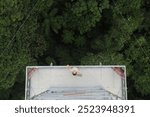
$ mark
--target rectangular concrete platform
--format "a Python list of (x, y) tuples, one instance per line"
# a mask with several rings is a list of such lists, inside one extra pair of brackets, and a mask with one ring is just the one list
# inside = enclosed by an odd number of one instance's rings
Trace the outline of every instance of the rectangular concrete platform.
[[(62, 99), (60, 100), (67, 99), (127, 99), (126, 77), (126, 70), (125, 66), (76, 66), (80, 71), (82, 75), (80, 76), (73, 76), (67, 68), (66, 66), (28, 66), (26, 69), (26, 81), (25, 98), (28, 99), (48, 100), (49, 99)], [(124, 76), (121, 75), (117, 70), (118, 68), (122, 70)]]

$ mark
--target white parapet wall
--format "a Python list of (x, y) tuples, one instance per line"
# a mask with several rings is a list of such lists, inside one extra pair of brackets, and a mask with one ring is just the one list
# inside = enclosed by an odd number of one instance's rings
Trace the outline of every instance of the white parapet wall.
[[(126, 88), (126, 70), (125, 66), (74, 66), (77, 67), (80, 71), (81, 75), (79, 76), (73, 76), (69, 70), (68, 71), (67, 66), (27, 66), (26, 69), (26, 81), (25, 98), (28, 99), (29, 99), (41, 93), (46, 91), (52, 87), (65, 87), (69, 88), (78, 87), (87, 87), (91, 88), (100, 86), (101, 87), (111, 93), (117, 96), (122, 98), (124, 93), (124, 99), (128, 98), (127, 97)], [(117, 71), (117, 69), (121, 69), (123, 71)], [(122, 92), (125, 90), (125, 93)]]

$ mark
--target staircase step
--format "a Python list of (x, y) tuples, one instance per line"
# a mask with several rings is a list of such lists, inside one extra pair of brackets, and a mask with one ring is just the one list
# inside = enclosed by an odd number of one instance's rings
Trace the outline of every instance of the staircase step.
[(103, 88), (99, 87), (73, 87), (69, 88), (71, 87), (51, 87), (50, 89), (32, 98), (32, 99), (39, 100), (49, 100), (53, 99), (60, 100), (86, 100), (90, 99), (90, 100), (94, 99), (92, 100), (109, 100), (113, 99), (113, 96), (111, 95), (106, 91)]

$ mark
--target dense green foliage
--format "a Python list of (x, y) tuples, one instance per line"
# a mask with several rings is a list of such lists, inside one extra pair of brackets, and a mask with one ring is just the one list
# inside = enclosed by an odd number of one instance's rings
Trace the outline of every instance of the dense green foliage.
[(30, 65), (49, 65), (52, 61), (55, 65), (78, 64), (86, 65), (91, 64), (97, 65), (101, 63), (105, 65), (126, 65), (127, 69), (128, 89), (128, 93), (129, 99), (150, 99), (150, 29), (150, 12), (149, 8), (150, 4), (149, 1), (137, 0), (55, 0), (1, 0), (0, 3), (0, 99), (24, 99), (25, 66)]

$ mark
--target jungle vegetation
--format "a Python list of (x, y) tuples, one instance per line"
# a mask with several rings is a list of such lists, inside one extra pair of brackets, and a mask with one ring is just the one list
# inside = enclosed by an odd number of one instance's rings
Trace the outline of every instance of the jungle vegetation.
[(127, 71), (128, 93), (128, 99), (150, 99), (150, 6), (150, 1), (146, 0), (0, 0), (0, 99), (24, 99), (25, 85), (25, 67), (31, 65), (49, 65), (52, 61), (54, 65), (64, 65), (68, 64), (73, 65), (98, 65), (100, 61), (104, 65), (126, 65)]

